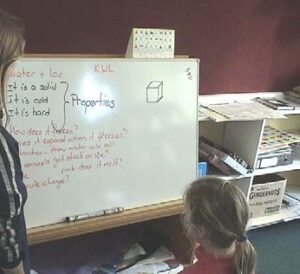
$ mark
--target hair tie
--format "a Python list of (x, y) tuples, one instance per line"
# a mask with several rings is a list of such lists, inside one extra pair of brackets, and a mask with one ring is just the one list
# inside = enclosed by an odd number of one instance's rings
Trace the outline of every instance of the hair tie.
[(248, 237), (245, 235), (240, 236), (237, 240), (239, 242), (243, 242), (248, 240)]

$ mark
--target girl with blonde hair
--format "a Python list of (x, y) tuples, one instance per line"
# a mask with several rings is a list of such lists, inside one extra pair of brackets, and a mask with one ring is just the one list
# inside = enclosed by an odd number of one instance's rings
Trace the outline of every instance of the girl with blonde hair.
[(232, 183), (213, 176), (206, 176), (193, 182), (186, 191), (184, 198), (184, 203), (185, 207), (183, 220), (188, 236), (195, 245), (194, 254), (197, 262), (185, 269), (182, 274), (255, 274), (255, 267), (256, 253), (246, 234), (246, 228), (249, 217), (248, 207), (246, 199), (241, 190)]

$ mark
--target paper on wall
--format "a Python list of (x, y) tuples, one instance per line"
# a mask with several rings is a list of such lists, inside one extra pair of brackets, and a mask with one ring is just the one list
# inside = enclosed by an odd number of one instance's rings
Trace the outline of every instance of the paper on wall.
[(130, 37), (127, 48), (126, 55), (127, 58), (174, 58), (175, 38), (175, 30), (167, 29), (163, 29), (133, 28)]

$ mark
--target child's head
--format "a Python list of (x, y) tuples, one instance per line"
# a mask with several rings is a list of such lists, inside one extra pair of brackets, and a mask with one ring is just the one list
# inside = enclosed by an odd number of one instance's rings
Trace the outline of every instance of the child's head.
[(193, 182), (187, 190), (184, 197), (185, 209), (185, 226), (189, 237), (194, 241), (200, 243), (209, 243), (211, 247), (218, 249), (225, 249), (230, 247), (233, 243), (237, 243), (235, 263), (235, 273), (241, 273), (246, 274), (251, 273), (255, 266), (255, 252), (251, 244), (247, 239), (245, 235), (246, 227), (249, 217), (248, 206), (244, 195), (241, 190), (232, 183), (213, 176), (206, 176)]
[(1, 74), (0, 83), (1, 94), (0, 101), (1, 105), (0, 106), (2, 108), (3, 104), (5, 108), (4, 101), (5, 96), (4, 93), (4, 88), (6, 80), (7, 75), (7, 71), (11, 64), (19, 57), (23, 54), (24, 44), (25, 46), (25, 41), (23, 36), (24, 28), (23, 23), (19, 19), (8, 14), (0, 9), (0, 76)]

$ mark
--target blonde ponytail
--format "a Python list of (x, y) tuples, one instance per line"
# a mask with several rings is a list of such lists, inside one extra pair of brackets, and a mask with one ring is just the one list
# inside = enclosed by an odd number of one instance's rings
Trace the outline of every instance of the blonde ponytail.
[[(249, 219), (249, 213), (247, 201), (242, 191), (232, 183), (217, 177), (211, 176), (205, 176), (191, 183), (184, 196), (185, 208), (185, 216), (183, 223), (190, 239), (201, 244), (205, 241), (215, 248), (222, 249), (226, 249), (235, 244), (236, 248), (233, 269), (233, 274), (254, 274), (256, 265), (256, 252), (245, 234), (247, 223)], [(202, 229), (205, 233), (201, 233)]]
[(248, 239), (246, 239), (242, 241), (238, 241), (236, 255), (234, 261), (234, 274), (253, 274), (255, 273), (256, 263), (256, 253), (254, 248), (251, 243)]

